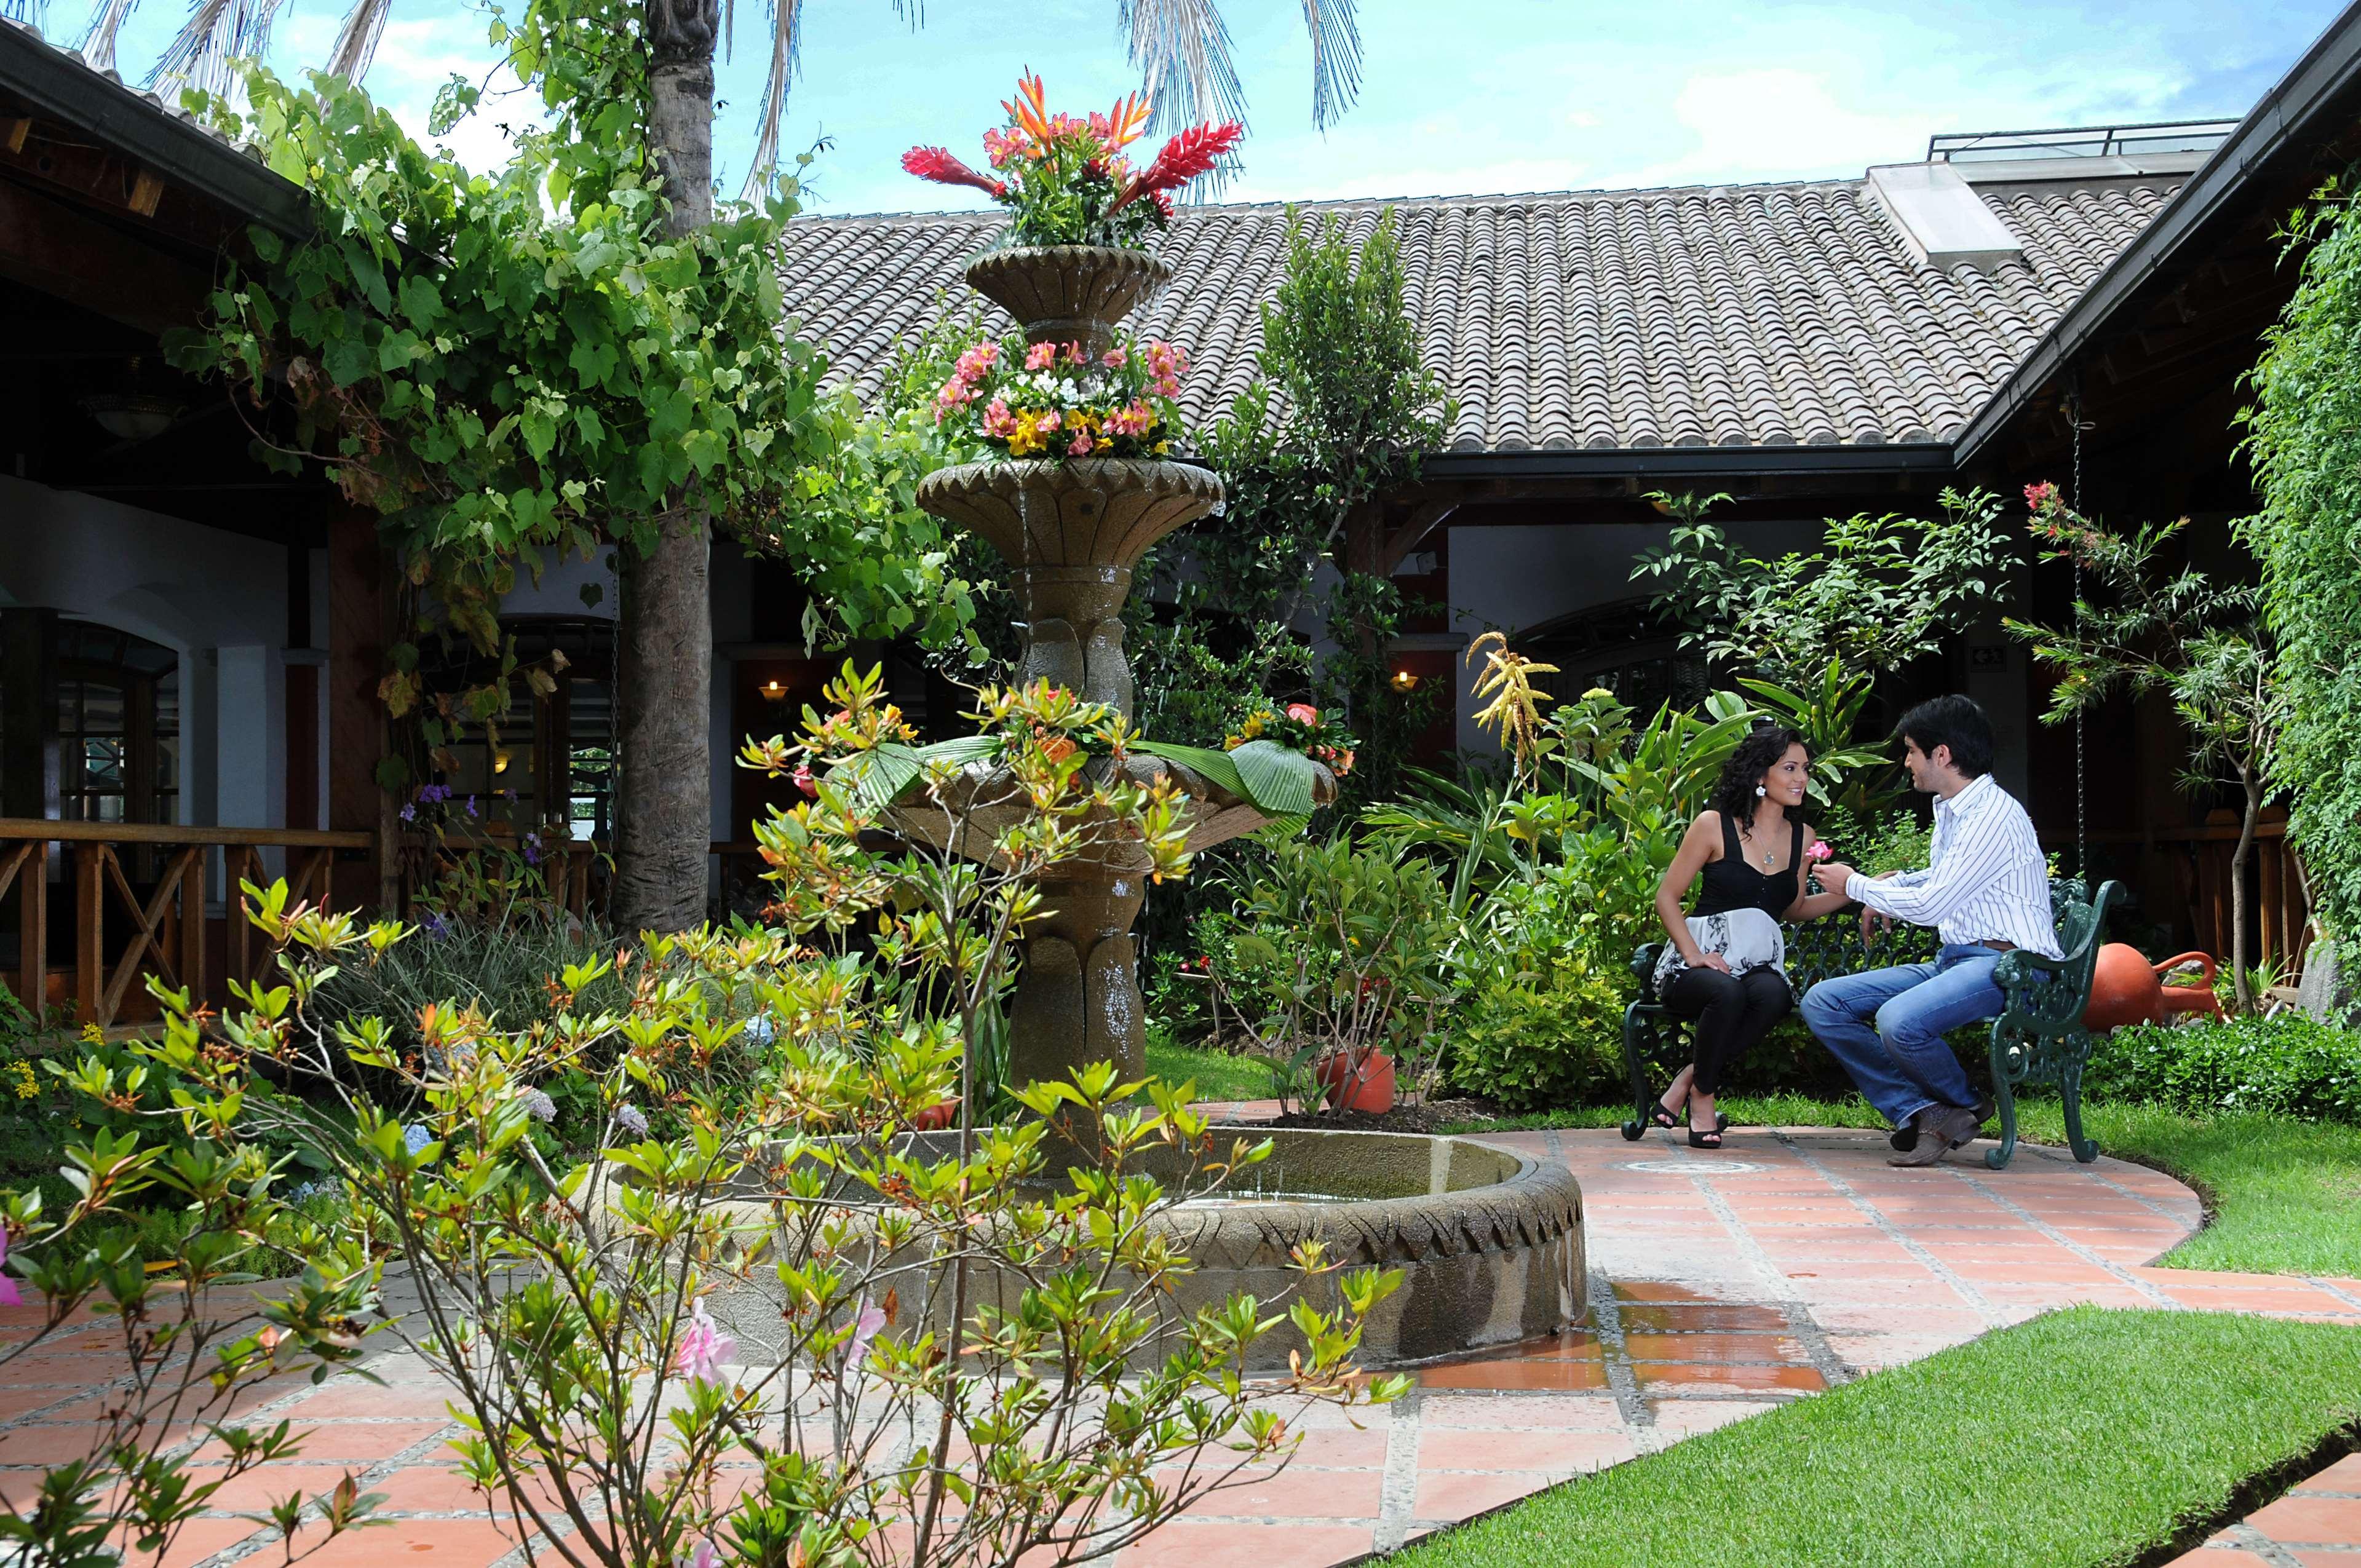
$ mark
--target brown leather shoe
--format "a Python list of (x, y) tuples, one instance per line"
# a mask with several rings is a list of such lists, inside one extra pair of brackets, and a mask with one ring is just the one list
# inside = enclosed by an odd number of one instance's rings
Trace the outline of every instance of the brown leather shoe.
[(1947, 1154), (1974, 1138), (1981, 1128), (1975, 1111), (1968, 1107), (1931, 1106), (1919, 1113), (1914, 1123), (1920, 1134), (1913, 1149), (1890, 1158), (1889, 1165), (1901, 1168), (1916, 1168), (1934, 1165)]

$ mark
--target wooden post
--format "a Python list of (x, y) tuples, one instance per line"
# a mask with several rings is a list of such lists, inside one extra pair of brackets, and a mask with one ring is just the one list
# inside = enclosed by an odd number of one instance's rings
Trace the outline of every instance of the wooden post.
[(15, 880), (20, 925), (16, 995), (29, 1015), (38, 1022), (47, 1003), (48, 843), (33, 840), (23, 845), (16, 860)]
[(181, 952), (176, 968), (181, 983), (189, 990), (192, 1003), (201, 1008), (208, 1004), (205, 902), (207, 855), (203, 846), (192, 846), (187, 852), (178, 888)]
[(75, 845), (72, 855), (75, 893), (73, 936), (77, 1024), (104, 1023), (99, 1014), (104, 976), (103, 942), (104, 933), (103, 901), (104, 861), (110, 851), (104, 843), (82, 843)]

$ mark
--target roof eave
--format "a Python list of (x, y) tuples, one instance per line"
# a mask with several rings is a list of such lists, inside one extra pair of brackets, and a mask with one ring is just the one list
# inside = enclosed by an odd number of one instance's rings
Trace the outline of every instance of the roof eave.
[(1955, 467), (1953, 444), (1942, 442), (1861, 444), (1667, 446), (1443, 453), (1427, 457), (1422, 465), (1422, 477), (1431, 479), (1522, 477), (1534, 478), (1696, 477), (1763, 475), (1859, 475), (1866, 473), (1949, 473)]
[(2103, 271), (2097, 280), (2055, 324), (1956, 439), (1956, 464), (1965, 468), (2058, 374), (2070, 367), (2081, 352), (2106, 328), (2118, 312), (2138, 302), (2146, 285), (2185, 245), (2202, 244), (2219, 224), (2235, 220), (2250, 181), (2260, 170), (2286, 157), (2310, 157), (2322, 118), (2361, 112), (2361, 3), (2347, 7), (2290, 73), (2279, 81), (2149, 225)]
[(301, 188), (192, 123), (179, 118), (127, 85), (50, 45), (22, 25), (0, 25), (0, 85), (20, 96), (49, 117), (81, 128), (171, 181), (202, 193), (236, 214), (293, 238), (309, 235), (313, 226), (311, 200)]

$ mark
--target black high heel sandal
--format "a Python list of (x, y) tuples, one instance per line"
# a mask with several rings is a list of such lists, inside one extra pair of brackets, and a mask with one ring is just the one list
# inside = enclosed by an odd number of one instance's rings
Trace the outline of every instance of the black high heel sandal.
[(1682, 1124), (1680, 1115), (1660, 1101), (1655, 1103), (1650, 1117), (1651, 1124), (1655, 1127), (1666, 1130), (1675, 1130)]
[(1709, 1131), (1690, 1130), (1687, 1135), (1687, 1146), (1693, 1149), (1719, 1150), (1722, 1146), (1722, 1132), (1728, 1122), (1718, 1114), (1718, 1119), (1724, 1124)]

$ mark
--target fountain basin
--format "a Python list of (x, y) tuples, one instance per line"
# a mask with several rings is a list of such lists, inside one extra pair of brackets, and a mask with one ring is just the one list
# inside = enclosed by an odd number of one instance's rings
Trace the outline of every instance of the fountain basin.
[[(1244, 1291), (1270, 1317), (1302, 1292), (1303, 1278), (1288, 1266), (1297, 1245), (1317, 1239), (1342, 1270), (1366, 1266), (1401, 1270), (1402, 1283), (1367, 1320), (1358, 1364), (1367, 1370), (1394, 1367), (1545, 1335), (1579, 1322), (1587, 1310), (1582, 1193), (1571, 1171), (1467, 1138), (1379, 1133), (1227, 1126), (1215, 1138), (1268, 1136), (1275, 1146), (1269, 1159), (1244, 1169), (1214, 1198), (1180, 1203), (1152, 1219), (1191, 1261), (1194, 1271), (1179, 1277), (1160, 1309), (1173, 1323)], [(891, 1260), (898, 1299), (939, 1324), (949, 1314), (950, 1281), (926, 1257), (904, 1255)], [(757, 1278), (716, 1300), (715, 1314), (757, 1342), (778, 1321), (775, 1283)], [(1291, 1324), (1282, 1322), (1256, 1342), (1246, 1365), (1253, 1372), (1282, 1371), (1304, 1342)], [(1013, 1309), (1022, 1285), (1016, 1276), (981, 1267), (970, 1277), (972, 1299)], [(955, 1132), (906, 1135), (915, 1157), (939, 1157), (955, 1147)], [(1334, 1277), (1312, 1282), (1309, 1299), (1325, 1311), (1336, 1302)], [(1164, 1353), (1152, 1339), (1133, 1359), (1140, 1365), (1160, 1363)], [(1137, 1166), (1172, 1184), (1179, 1157), (1162, 1170), (1151, 1157)], [(745, 1222), (766, 1223), (760, 1205), (747, 1204)], [(838, 1194), (851, 1207), (861, 1200), (846, 1189)]]

